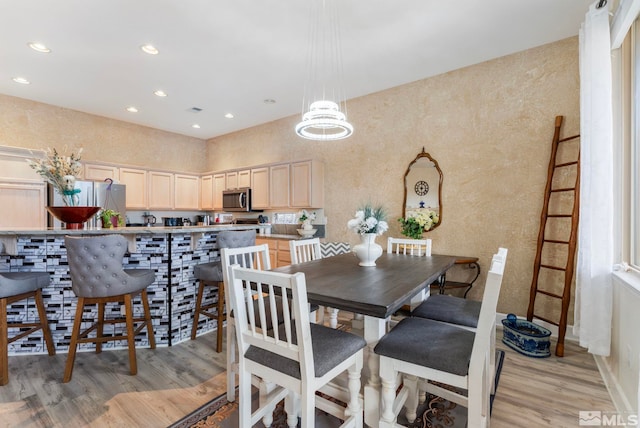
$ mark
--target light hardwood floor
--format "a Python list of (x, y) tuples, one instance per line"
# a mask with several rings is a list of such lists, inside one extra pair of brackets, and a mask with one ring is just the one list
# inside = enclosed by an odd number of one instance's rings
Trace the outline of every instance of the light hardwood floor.
[[(101, 354), (78, 353), (71, 383), (61, 384), (67, 354), (9, 357), (10, 380), (8, 385), (0, 387), (0, 427), (165, 427), (225, 391), (224, 353), (215, 354), (215, 334), (210, 333), (200, 337), (195, 341), (187, 341), (170, 348), (138, 349), (138, 375), (129, 376), (127, 351), (106, 351)], [(564, 358), (533, 359), (521, 355), (499, 344), (506, 354), (492, 413), (491, 423), (494, 428), (519, 427), (578, 427), (578, 411), (615, 411), (592, 356), (573, 343), (567, 342)], [(498, 331), (499, 341), (503, 332)]]

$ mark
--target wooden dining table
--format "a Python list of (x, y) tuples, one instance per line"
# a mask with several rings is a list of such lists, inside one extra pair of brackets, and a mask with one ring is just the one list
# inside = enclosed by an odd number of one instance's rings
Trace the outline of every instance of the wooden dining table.
[(274, 271), (291, 274), (301, 272), (305, 274), (308, 299), (310, 303), (363, 315), (364, 319), (363, 334), (368, 346), (368, 377), (364, 390), (365, 423), (372, 427), (378, 427), (380, 395), (379, 359), (373, 350), (378, 341), (386, 332), (387, 320), (406, 304), (416, 304), (425, 297), (431, 283), (442, 280), (446, 271), (455, 263), (456, 257), (443, 255), (417, 256), (389, 253), (384, 252), (376, 262), (376, 266), (370, 267), (359, 266), (359, 260), (352, 252), (303, 263), (276, 268)]

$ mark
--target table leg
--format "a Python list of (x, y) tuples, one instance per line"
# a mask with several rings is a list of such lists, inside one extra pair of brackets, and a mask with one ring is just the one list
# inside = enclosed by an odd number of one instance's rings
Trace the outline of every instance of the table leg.
[(364, 405), (364, 412), (365, 424), (371, 427), (378, 427), (379, 420), (380, 399), (379, 356), (376, 355), (373, 350), (378, 341), (386, 333), (386, 320), (369, 316), (364, 316), (364, 338), (367, 343), (368, 349), (368, 362), (367, 360), (369, 374), (367, 382), (365, 386)]

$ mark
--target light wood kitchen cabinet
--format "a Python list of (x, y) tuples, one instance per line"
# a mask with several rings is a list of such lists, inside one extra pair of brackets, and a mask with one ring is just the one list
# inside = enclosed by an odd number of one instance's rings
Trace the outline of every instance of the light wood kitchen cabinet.
[(214, 202), (213, 197), (214, 182), (213, 175), (208, 175), (206, 176), (202, 176), (200, 180), (200, 208), (204, 210), (209, 210), (213, 209)]
[(222, 173), (218, 174), (213, 174), (213, 210), (221, 210), (223, 207), (223, 192), (226, 188), (226, 174)]
[(284, 164), (282, 165), (274, 165), (269, 168), (269, 204), (270, 208), (289, 208), (290, 176), (290, 169), (289, 164)]
[(149, 209), (174, 209), (174, 174), (165, 172), (149, 171), (148, 174), (148, 182), (149, 190), (148, 194), (149, 200)]
[(291, 179), (290, 177), (291, 193), (290, 207), (297, 208), (320, 208), (324, 206), (324, 164), (318, 161), (304, 161), (300, 162), (291, 163), (290, 168)]
[(225, 188), (226, 190), (230, 190), (237, 189), (238, 187), (238, 171), (234, 171), (230, 172), (226, 172), (226, 179)]
[(252, 193), (251, 200), (251, 209), (265, 209), (269, 208), (269, 168), (267, 167), (251, 169), (251, 181), (250, 185)]
[(120, 183), (126, 185), (126, 205), (127, 209), (147, 209), (148, 205), (148, 197), (147, 174), (146, 170), (127, 168), (120, 168), (119, 172), (120, 178)]
[(287, 266), (291, 264), (291, 259), (289, 247), (289, 240), (279, 239), (261, 238), (257, 237), (256, 240), (256, 245), (267, 244), (269, 247), (269, 252), (271, 267), (272, 268)]
[(117, 166), (86, 163), (84, 165), (84, 180), (103, 181), (109, 177), (115, 181), (120, 181), (119, 173), (119, 169)]
[(174, 208), (186, 210), (195, 209), (195, 210), (199, 209), (200, 189), (200, 181), (198, 176), (175, 174), (174, 180), (175, 188), (174, 198), (175, 196)]
[(249, 170), (244, 170), (238, 171), (238, 188), (244, 188), (251, 187), (252, 181), (252, 170), (248, 169)]
[(46, 183), (20, 182), (10, 182), (0, 181), (0, 214), (3, 228), (39, 228), (46, 227)]

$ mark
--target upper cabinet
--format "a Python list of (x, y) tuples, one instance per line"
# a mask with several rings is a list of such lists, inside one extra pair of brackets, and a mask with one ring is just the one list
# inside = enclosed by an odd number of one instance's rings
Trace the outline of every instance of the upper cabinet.
[(127, 168), (120, 168), (119, 172), (120, 176), (120, 183), (126, 185), (126, 205), (127, 209), (146, 209), (148, 206), (148, 197), (147, 174), (146, 170)]
[(214, 194), (213, 190), (214, 186), (214, 182), (213, 175), (208, 175), (206, 176), (202, 176), (200, 180), (200, 208), (204, 210), (209, 210), (213, 209), (214, 201)]
[(295, 208), (320, 208), (324, 206), (324, 164), (318, 161), (303, 161), (290, 164), (290, 182), (291, 194), (290, 207)]
[(226, 188), (226, 173), (213, 174), (213, 209), (217, 210), (221, 210), (223, 206), (223, 192)]
[(274, 165), (269, 168), (270, 175), (269, 178), (269, 194), (270, 208), (289, 208), (290, 178), (290, 164), (284, 164), (282, 165)]
[(227, 172), (226, 175), (225, 190), (230, 190), (237, 189), (238, 187), (238, 171), (233, 171), (231, 172)]
[(149, 209), (174, 209), (174, 174), (165, 172), (149, 171), (148, 173), (149, 195)]
[(45, 183), (13, 182), (6, 182), (0, 181), (0, 216), (2, 216), (2, 228), (23, 228), (33, 227), (40, 228), (46, 226), (46, 211), (45, 207), (46, 195), (46, 190)]
[(252, 209), (266, 209), (270, 208), (269, 199), (269, 167), (262, 167), (251, 170), (251, 185), (245, 187), (251, 187), (252, 192), (251, 203)]
[(238, 171), (238, 180), (237, 187), (240, 188), (244, 188), (251, 187), (252, 183), (252, 170), (248, 169), (249, 170), (244, 170)]
[(174, 195), (175, 198), (174, 209), (191, 210), (195, 210), (199, 209), (200, 193), (199, 183), (200, 181), (198, 176), (175, 174), (175, 191)]
[(87, 180), (99, 181), (103, 181), (109, 177), (115, 181), (119, 181), (119, 170), (118, 166), (87, 163), (84, 163), (84, 179)]

